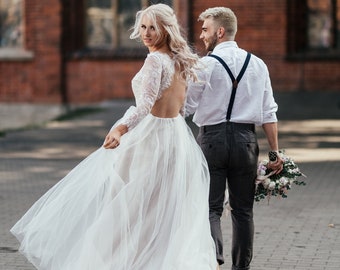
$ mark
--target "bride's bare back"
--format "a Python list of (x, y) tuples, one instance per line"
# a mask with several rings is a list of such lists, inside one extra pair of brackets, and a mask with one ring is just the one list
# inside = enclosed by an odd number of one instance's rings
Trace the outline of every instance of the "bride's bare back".
[(171, 83), (169, 87), (163, 91), (161, 97), (157, 100), (152, 108), (151, 112), (154, 116), (164, 118), (171, 118), (176, 117), (179, 113), (184, 104), (185, 100), (186, 88), (186, 81), (182, 78), (180, 76), (177, 70), (174, 75)]

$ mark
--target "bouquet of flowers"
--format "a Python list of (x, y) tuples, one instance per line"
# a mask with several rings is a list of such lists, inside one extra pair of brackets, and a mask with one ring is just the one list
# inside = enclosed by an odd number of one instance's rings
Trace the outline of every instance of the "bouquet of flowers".
[(259, 163), (257, 177), (256, 182), (255, 201), (259, 201), (267, 197), (269, 203), (270, 196), (280, 196), (283, 198), (287, 198), (287, 191), (291, 189), (293, 184), (300, 185), (307, 185), (304, 181), (297, 180), (297, 177), (303, 176), (306, 177), (300, 170), (291, 157), (285, 156), (283, 150), (278, 153), (283, 161), (283, 169), (280, 173), (276, 174), (268, 168), (269, 160), (264, 160)]

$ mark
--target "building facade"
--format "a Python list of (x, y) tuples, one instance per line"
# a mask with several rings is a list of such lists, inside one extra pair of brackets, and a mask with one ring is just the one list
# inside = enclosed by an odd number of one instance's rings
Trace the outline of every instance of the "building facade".
[(67, 104), (97, 102), (109, 99), (126, 98), (132, 97), (130, 83), (132, 78), (142, 65), (147, 52), (141, 43), (129, 39), (130, 29), (134, 22), (136, 11), (152, 3), (162, 2), (173, 6), (189, 41), (201, 56), (205, 54), (202, 43), (199, 39), (201, 28), (201, 22), (197, 22), (198, 15), (208, 7), (219, 6), (231, 7), (238, 18), (238, 32), (236, 38), (239, 46), (262, 58), (268, 66), (274, 91), (323, 91), (340, 92), (340, 0), (219, 0), (175, 0), (159, 1), (137, 0), (0, 0), (0, 103), (63, 103)]

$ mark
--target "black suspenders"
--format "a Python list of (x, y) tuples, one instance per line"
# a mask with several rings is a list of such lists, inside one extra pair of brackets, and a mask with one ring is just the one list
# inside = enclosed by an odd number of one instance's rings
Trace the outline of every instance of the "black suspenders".
[(235, 80), (235, 78), (227, 65), (219, 56), (211, 54), (209, 56), (214, 58), (218, 60), (221, 63), (228, 73), (232, 81), (233, 87), (229, 103), (226, 118), (228, 123), (230, 120), (231, 114), (233, 105), (234, 103), (236, 92), (236, 90), (241, 79), (248, 65), (251, 55), (248, 51), (246, 59), (242, 68), (239, 74)]

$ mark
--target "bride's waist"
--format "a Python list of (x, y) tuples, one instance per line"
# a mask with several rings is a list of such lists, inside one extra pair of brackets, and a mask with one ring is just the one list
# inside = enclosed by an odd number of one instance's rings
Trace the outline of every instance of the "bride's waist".
[(151, 111), (150, 115), (152, 118), (161, 119), (175, 119), (181, 117), (181, 116), (178, 112), (175, 116), (175, 114), (156, 114), (152, 112)]

